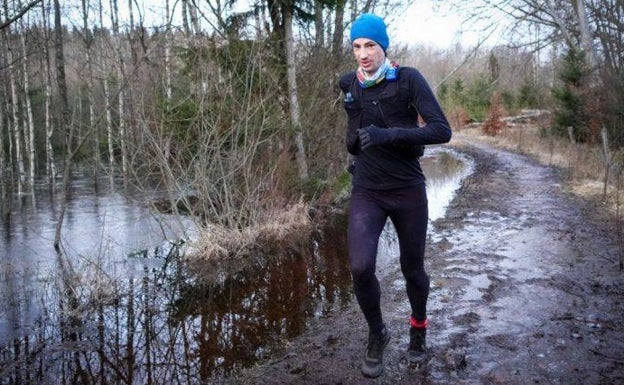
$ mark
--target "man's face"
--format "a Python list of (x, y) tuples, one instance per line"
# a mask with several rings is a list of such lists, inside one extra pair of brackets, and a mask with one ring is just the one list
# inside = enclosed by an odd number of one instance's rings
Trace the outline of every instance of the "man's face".
[(377, 70), (381, 67), (385, 60), (385, 54), (381, 46), (374, 41), (366, 38), (357, 38), (352, 43), (353, 53), (359, 65), (366, 74), (370, 76), (374, 75)]

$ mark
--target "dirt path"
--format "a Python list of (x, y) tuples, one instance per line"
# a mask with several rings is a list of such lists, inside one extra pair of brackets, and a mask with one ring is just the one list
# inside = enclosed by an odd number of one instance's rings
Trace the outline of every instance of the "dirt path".
[(475, 160), (476, 170), (465, 182), (448, 209), (446, 217), (433, 223), (427, 254), (427, 265), (432, 281), (429, 306), (430, 324), (428, 341), (432, 358), (420, 368), (406, 365), (404, 354), (408, 340), (408, 307), (401, 274), (394, 255), (380, 264), (384, 316), (393, 336), (385, 355), (386, 370), (380, 378), (373, 380), (363, 378), (359, 371), (360, 359), (365, 347), (366, 327), (355, 302), (342, 312), (318, 321), (302, 336), (288, 343), (282, 355), (268, 363), (244, 371), (229, 382), (245, 384), (614, 384), (624, 384), (624, 272), (619, 271), (614, 229), (591, 205), (572, 198), (564, 192), (557, 173), (522, 156), (484, 146), (461, 145), (457, 147)]

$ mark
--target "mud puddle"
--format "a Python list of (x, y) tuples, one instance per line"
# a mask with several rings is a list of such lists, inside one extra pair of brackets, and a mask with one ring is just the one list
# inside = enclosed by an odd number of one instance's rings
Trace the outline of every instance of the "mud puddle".
[[(183, 244), (131, 253), (125, 261), (112, 263), (96, 259), (81, 259), (78, 270), (67, 269), (67, 261), (60, 258), (50, 264), (51, 273), (37, 282), (36, 291), (30, 279), (20, 280), (9, 264), (2, 265), (11, 280), (2, 281), (5, 294), (1, 309), (0, 326), (5, 332), (0, 340), (0, 383), (128, 383), (167, 384), (175, 382), (208, 383), (231, 377), (241, 369), (269, 359), (317, 321), (332, 318), (352, 306), (351, 280), (346, 261), (346, 217), (338, 215), (318, 232), (307, 248), (273, 258), (256, 261), (256, 265), (232, 275), (220, 274), (216, 282), (208, 282), (189, 274), (181, 260)], [(472, 171), (469, 159), (451, 150), (430, 149), (422, 164), (430, 174), (428, 192), (432, 208), (432, 220), (442, 216), (461, 180)], [(397, 247), (389, 227), (384, 234), (380, 254), (390, 254), (382, 249)]]
[(575, 200), (564, 192), (557, 171), (536, 164), (525, 157), (483, 146), (467, 145), (461, 148), (475, 160), (475, 173), (468, 177), (442, 217), (432, 223), (426, 263), (432, 282), (428, 309), (430, 321), (428, 336), (430, 359), (426, 364), (414, 367), (406, 364), (405, 351), (408, 343), (409, 307), (399, 266), (395, 239), (388, 235), (380, 252), (383, 262), (378, 269), (382, 287), (382, 308), (392, 339), (385, 354), (385, 373), (376, 380), (365, 380), (358, 370), (366, 344), (367, 329), (356, 303), (339, 313), (315, 323), (310, 330), (292, 342), (282, 355), (260, 367), (244, 371), (229, 382), (244, 384), (500, 384), (624, 384), (624, 346), (621, 305), (624, 301), (624, 279), (616, 264), (618, 249), (610, 226), (586, 203)]

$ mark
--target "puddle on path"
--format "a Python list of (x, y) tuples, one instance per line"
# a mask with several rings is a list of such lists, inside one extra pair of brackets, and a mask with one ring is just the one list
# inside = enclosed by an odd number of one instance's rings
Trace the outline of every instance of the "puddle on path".
[[(156, 384), (209, 382), (213, 376), (225, 375), (267, 357), (273, 347), (302, 333), (312, 319), (330, 315), (352, 302), (350, 274), (346, 263), (346, 219), (343, 215), (314, 237), (307, 250), (276, 258), (261, 269), (249, 269), (210, 285), (191, 277), (180, 262), (182, 249), (170, 244), (148, 253), (139, 253), (120, 261), (84, 259), (75, 265), (59, 256), (45, 262), (50, 267), (44, 275), (38, 272), (36, 266), (15, 268), (14, 259), (0, 261), (3, 275), (0, 279), (2, 298), (0, 305), (0, 383), (45, 383), (54, 379), (53, 383), (135, 383)], [(472, 170), (470, 161), (450, 150), (433, 148), (423, 160), (423, 167), (427, 173), (431, 220), (440, 218), (461, 181)], [(391, 228), (386, 228), (380, 248), (380, 259), (389, 259), (396, 245)]]

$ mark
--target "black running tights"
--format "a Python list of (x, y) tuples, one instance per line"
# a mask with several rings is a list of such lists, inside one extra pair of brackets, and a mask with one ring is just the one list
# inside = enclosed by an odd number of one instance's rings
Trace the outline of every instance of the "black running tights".
[(357, 187), (353, 187), (350, 205), (348, 231), (349, 263), (356, 297), (368, 324), (370, 332), (378, 332), (384, 327), (380, 305), (381, 294), (379, 281), (376, 276), (376, 263), (379, 238), (388, 218), (392, 221), (398, 237), (401, 269), (406, 281), (406, 290), (413, 317), (420, 321), (426, 319), (426, 307), (429, 290), (429, 278), (424, 269), (424, 256), (428, 217), (428, 210), (425, 183), (415, 186), (392, 190), (371, 190)]

